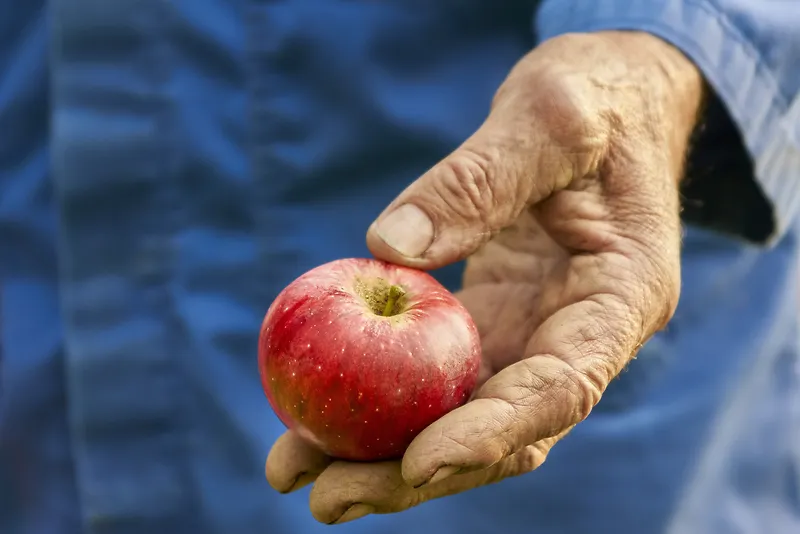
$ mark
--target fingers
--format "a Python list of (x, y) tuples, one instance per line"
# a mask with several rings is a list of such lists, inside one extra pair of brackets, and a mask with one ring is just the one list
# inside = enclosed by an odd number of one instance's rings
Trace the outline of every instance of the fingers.
[(287, 493), (297, 490), (314, 481), (333, 460), (291, 430), (281, 436), (273, 446), (268, 456), (265, 467), (266, 477), (270, 485), (276, 490), (282, 493)]
[(595, 101), (596, 87), (582, 76), (567, 76), (539, 54), (531, 53), (520, 61), (495, 95), (490, 115), (481, 127), (460, 147), (414, 182), (389, 205), (368, 230), (367, 244), (376, 257), (392, 262), (425, 269), (437, 268), (469, 256), (500, 230), (512, 224), (527, 206), (534, 204), (567, 186), (575, 179), (597, 171), (608, 147), (613, 129), (608, 121), (605, 97)]
[(392, 513), (402, 511), (429, 500), (458, 493), (531, 471), (543, 463), (555, 439), (550, 439), (524, 449), (488, 469), (453, 476), (441, 482), (436, 482), (422, 488), (412, 488), (403, 479), (399, 462), (362, 463), (335, 462), (318, 478), (311, 492), (310, 505), (313, 516), (322, 523), (337, 524), (354, 520), (375, 513)]
[(629, 360), (637, 347), (641, 328), (635, 316), (612, 297), (599, 295), (563, 308), (544, 322), (534, 335), (526, 350), (527, 358), (504, 369), (485, 383), (473, 401), (449, 413), (423, 431), (408, 448), (402, 462), (402, 477), (412, 487), (440, 480), (453, 473), (486, 468), (495, 465), (529, 445), (550, 437), (562, 434), (587, 416), (609, 383)]
[(549, 148), (544, 135), (532, 123), (523, 128), (511, 127), (499, 112), (458, 149), (413, 183), (394, 200), (369, 228), (366, 243), (377, 258), (419, 268), (432, 269), (460, 260), (470, 255), (500, 230), (515, 221), (528, 204), (539, 200), (550, 193), (557, 184), (570, 181), (572, 166), (566, 164), (560, 150)]

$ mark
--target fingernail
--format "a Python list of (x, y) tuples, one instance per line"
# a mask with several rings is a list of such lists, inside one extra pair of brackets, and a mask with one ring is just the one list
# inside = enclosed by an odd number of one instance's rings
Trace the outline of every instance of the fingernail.
[(374, 512), (376, 510), (372, 506), (360, 503), (356, 503), (349, 507), (333, 524), (340, 524), (356, 520)]
[(436, 471), (427, 484), (433, 484), (444, 480), (460, 471), (460, 468), (456, 466), (443, 466)]
[(434, 238), (434, 226), (429, 217), (419, 208), (412, 204), (404, 204), (379, 221), (376, 228), (377, 234), (386, 244), (404, 256), (411, 258), (418, 257), (428, 249)]

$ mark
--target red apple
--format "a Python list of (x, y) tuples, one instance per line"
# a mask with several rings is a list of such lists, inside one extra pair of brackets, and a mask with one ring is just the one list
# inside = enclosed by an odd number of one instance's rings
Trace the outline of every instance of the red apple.
[(416, 435), (434, 421), (467, 401), (477, 382), (481, 354), (480, 339), (472, 318), (456, 297), (425, 272), (370, 259), (343, 259), (324, 264), (302, 275), (283, 290), (269, 308), (262, 326), (259, 345), (259, 367), (263, 386), (270, 403), (284, 424), (331, 456), (347, 460), (370, 461), (400, 457)]

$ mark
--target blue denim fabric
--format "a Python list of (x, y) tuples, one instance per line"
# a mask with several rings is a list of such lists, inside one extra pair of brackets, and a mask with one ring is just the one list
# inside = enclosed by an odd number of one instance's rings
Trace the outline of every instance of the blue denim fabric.
[[(792, 532), (800, 530), (800, 377), (797, 318), (798, 245), (794, 214), (800, 201), (799, 2), (698, 0), (504, 2), (502, 10), (482, 0), (317, 1), (303, 0), (28, 0), (0, 6), (0, 519), (1, 534), (311, 534), (330, 530), (310, 518), (306, 491), (279, 498), (263, 480), (263, 462), (271, 442), (283, 431), (261, 392), (256, 367), (256, 339), (263, 313), (276, 293), (301, 272), (334, 258), (367, 255), (363, 235), (369, 223), (404, 186), (466, 138), (482, 121), (493, 92), (514, 62), (540, 39), (564, 32), (610, 28), (650, 30), (681, 47), (704, 71), (746, 140), (764, 196), (775, 211), (772, 247), (764, 250), (699, 228), (686, 228), (682, 301), (670, 328), (654, 338), (608, 392), (592, 416), (563, 441), (537, 473), (425, 505), (401, 515), (372, 517), (336, 528), (341, 533), (515, 534)], [(460, 265), (436, 273), (449, 288), (458, 287)]]

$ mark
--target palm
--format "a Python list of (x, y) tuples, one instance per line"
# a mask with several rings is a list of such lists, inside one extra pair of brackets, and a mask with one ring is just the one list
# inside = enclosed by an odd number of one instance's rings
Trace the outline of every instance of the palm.
[[(334, 462), (289, 432), (273, 446), (266, 473), (274, 487), (285, 491), (317, 478), (309, 500), (316, 517), (324, 522), (349, 521), (367, 513), (399, 511), (432, 499), (532, 471), (541, 463), (552, 445), (590, 412), (604, 390), (644, 341), (670, 319), (679, 293), (680, 226), (677, 181), (702, 94), (702, 77), (682, 54), (651, 35), (633, 32), (559, 36), (542, 44), (520, 61), (496, 94), (491, 113), (482, 127), (454, 152), (405, 189), (372, 224), (366, 238), (371, 252), (380, 259), (420, 269), (435, 269), (469, 256), (460, 297), (478, 324), (484, 351), (481, 385), (470, 402), (435, 421), (412, 441), (401, 461), (358, 464)], [(475, 253), (488, 234), (495, 236)]]
[(602, 282), (594, 287), (576, 283), (597, 276), (601, 264), (608, 259), (602, 248), (604, 239), (598, 239), (603, 224), (576, 215), (579, 202), (582, 212), (593, 211), (604, 203), (600, 194), (586, 202), (586, 191), (578, 192), (573, 189), (557, 193), (539, 208), (525, 210), (513, 225), (504, 230), (468, 259), (462, 291), (457, 294), (473, 316), (482, 338), (483, 350), (482, 383), (501, 370), (525, 357), (527, 344), (541, 323), (558, 310), (584, 299), (591, 298), (593, 293), (602, 291)]

